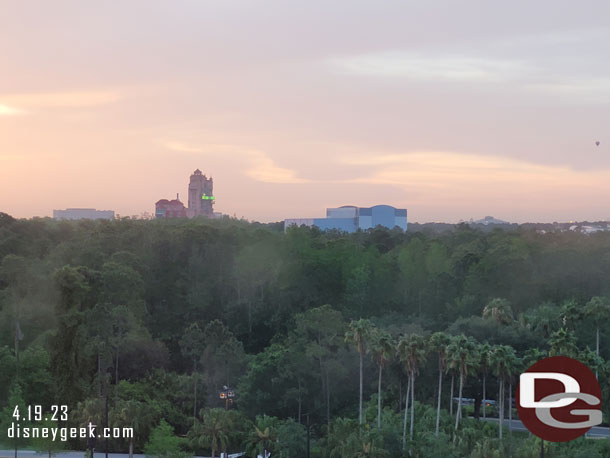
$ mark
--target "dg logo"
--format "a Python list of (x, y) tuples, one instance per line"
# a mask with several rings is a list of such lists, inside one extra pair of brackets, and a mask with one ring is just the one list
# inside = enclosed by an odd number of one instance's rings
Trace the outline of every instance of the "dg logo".
[(525, 373), (521, 374), (516, 394), (517, 408), (521, 421), (530, 432), (547, 441), (562, 442), (573, 440), (583, 435), (593, 426), (599, 425), (602, 421), (601, 401), (602, 397), (600, 385), (592, 371), (586, 366), (577, 360), (563, 356), (558, 356), (543, 359), (529, 367)]

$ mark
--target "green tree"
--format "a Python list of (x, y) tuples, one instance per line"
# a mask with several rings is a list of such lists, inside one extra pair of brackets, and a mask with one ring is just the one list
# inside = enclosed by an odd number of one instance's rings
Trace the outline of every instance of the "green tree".
[(306, 456), (306, 427), (290, 419), (284, 421), (280, 421), (277, 427), (278, 445), (277, 443), (278, 452), (282, 458), (301, 458)]
[(333, 370), (338, 347), (340, 343), (340, 337), (345, 335), (345, 325), (341, 312), (334, 310), (330, 305), (326, 304), (320, 307), (313, 308), (302, 314), (297, 314), (295, 318), (296, 324), (296, 336), (306, 342), (304, 349), (307, 357), (319, 369), (323, 400), (326, 407), (326, 420), (328, 427), (330, 424), (331, 386), (331, 374)]
[(557, 330), (561, 326), (562, 322), (561, 316), (562, 312), (561, 308), (550, 303), (545, 303), (537, 307), (528, 310), (520, 315), (520, 323), (537, 334), (541, 334), (547, 339), (553, 331)]
[(57, 398), (70, 405), (76, 404), (77, 400), (83, 399), (87, 388), (87, 366), (86, 341), (85, 312), (90, 308), (89, 296), (90, 288), (88, 277), (94, 274), (85, 268), (77, 268), (66, 266), (55, 272), (54, 280), (59, 292), (59, 297), (56, 307), (57, 319), (58, 323), (56, 332), (51, 340), (51, 366), (57, 389)]
[(263, 416), (257, 416), (254, 424), (246, 440), (246, 452), (250, 457), (255, 458), (259, 455), (266, 457), (268, 453), (273, 454), (277, 446), (277, 419), (273, 417)]
[(209, 391), (208, 396), (208, 404), (210, 404), (218, 398), (218, 392), (225, 386), (233, 386), (244, 372), (246, 363), (246, 356), (244, 352), (243, 345), (225, 325), (219, 320), (214, 320), (205, 325), (203, 332), (203, 342), (205, 347), (201, 355), (201, 362), (203, 367), (204, 379)]
[[(410, 435), (410, 439), (413, 440), (414, 424), (414, 401), (415, 379), (416, 375), (419, 371), (420, 365), (425, 361), (427, 352), (427, 344), (426, 340), (423, 336), (416, 334), (401, 337), (397, 346), (397, 352), (402, 363), (406, 366), (409, 377), (409, 381), (411, 400)], [(406, 446), (406, 426), (408, 410), (408, 403), (405, 408), (405, 416), (403, 426), (403, 451)]]
[(562, 328), (552, 334), (548, 340), (549, 348), (550, 346), (549, 356), (553, 356), (562, 355), (572, 357), (576, 356), (578, 352), (578, 348), (576, 344), (576, 338), (572, 332), (565, 328)]
[[(56, 438), (54, 441), (53, 436), (49, 435), (46, 437), (39, 437), (32, 440), (32, 446), (40, 453), (47, 453), (49, 458), (51, 458), (58, 452), (65, 449), (65, 444), (66, 443)], [(45, 419), (37, 425), (41, 428), (45, 428), (49, 429), (58, 427), (57, 422), (50, 419)]]
[(382, 372), (384, 367), (394, 354), (395, 346), (391, 335), (386, 331), (375, 328), (372, 334), (371, 350), (374, 360), (378, 367), (378, 382), (377, 407), (378, 411), (377, 420), (377, 426), (380, 430), (382, 422), (382, 408)]
[(445, 372), (447, 366), (448, 350), (448, 346), (451, 340), (450, 336), (446, 333), (442, 332), (436, 332), (430, 336), (430, 349), (438, 354), (438, 383), (437, 406), (435, 429), (435, 434), (437, 437), (439, 433), (442, 390), (443, 373)]
[(192, 445), (199, 447), (205, 447), (211, 449), (212, 458), (216, 458), (216, 452), (226, 450), (228, 445), (231, 431), (233, 427), (230, 415), (227, 410), (218, 408), (212, 409), (202, 409), (201, 413), (202, 421), (197, 421), (189, 432), (188, 436)]
[(120, 402), (113, 410), (113, 422), (123, 428), (127, 427), (132, 429), (131, 437), (129, 437), (129, 458), (133, 458), (134, 448), (134, 438), (141, 435), (147, 435), (155, 421), (158, 420), (158, 412), (150, 405), (137, 400), (129, 399), (131, 400)]
[(367, 351), (367, 342), (371, 335), (373, 324), (368, 320), (364, 319), (360, 319), (350, 323), (348, 332), (346, 332), (345, 337), (346, 342), (353, 343), (359, 354), (360, 361), (359, 370), (359, 424), (363, 425), (363, 361), (364, 355)]
[[(596, 324), (596, 353), (599, 357), (600, 353), (599, 349), (600, 347), (600, 323), (603, 323), (610, 319), (610, 298), (597, 296), (591, 299), (586, 305), (584, 311), (585, 315), (591, 317)], [(596, 370), (596, 378), (598, 374)]]
[(205, 346), (204, 334), (197, 323), (192, 323), (186, 328), (180, 341), (180, 347), (184, 356), (189, 357), (192, 361), (192, 373), (194, 377), (193, 400), (193, 418), (196, 419), (197, 411), (197, 391), (198, 381), (197, 362), (201, 359)]
[(159, 424), (152, 430), (148, 441), (145, 446), (144, 451), (146, 455), (150, 457), (169, 458), (180, 456), (183, 445), (185, 441), (183, 438), (179, 437), (174, 434), (174, 428), (163, 419), (162, 419)]
[(490, 319), (500, 324), (509, 324), (514, 321), (514, 317), (510, 302), (505, 299), (501, 298), (493, 298), (484, 308), (482, 314), (483, 318)]
[(584, 315), (584, 308), (575, 300), (571, 299), (564, 302), (561, 306), (560, 311), (561, 323), (561, 327), (574, 331), (578, 323), (583, 319)]
[(496, 345), (491, 348), (489, 361), (493, 372), (497, 377), (499, 387), (498, 398), (496, 404), (499, 416), (498, 427), (498, 435), (500, 439), (502, 438), (504, 414), (504, 403), (505, 382), (513, 371), (513, 366), (516, 356), (514, 348), (506, 345)]
[[(18, 384), (13, 384), (9, 392), (8, 404), (0, 413), (0, 426), (2, 433), (0, 437), (5, 444), (10, 445), (14, 448), (14, 458), (18, 457), (18, 449), (27, 445), (28, 440), (13, 433), (13, 437), (9, 437), (9, 429), (19, 423), (21, 428), (26, 428), (30, 426), (29, 421), (25, 417), (27, 410), (27, 406), (23, 398), (21, 390)], [(21, 417), (19, 421), (13, 415)]]
[(477, 351), (477, 344), (471, 337), (467, 337), (463, 335), (459, 335), (452, 339), (447, 348), (448, 359), (450, 366), (457, 369), (459, 376), (458, 405), (455, 423), (455, 430), (457, 430), (462, 414), (462, 400), (464, 380), (468, 376), (469, 372), (478, 366), (480, 356)]
[(402, 246), (399, 251), (397, 261), (399, 269), (402, 275), (401, 282), (403, 286), (404, 295), (403, 298), (405, 302), (414, 301), (417, 305), (417, 309), (420, 315), (422, 310), (421, 305), (422, 292), (425, 286), (427, 275), (425, 268), (426, 264), (425, 254), (425, 246), (420, 238), (415, 238), (408, 243)]
[(491, 347), (486, 341), (478, 346), (477, 352), (479, 356), (479, 370), (483, 377), (482, 386), (483, 386), (482, 395), (483, 400), (482, 403), (483, 418), (486, 418), (486, 412), (487, 380), (487, 376), (489, 368), (489, 359), (490, 355)]
[(15, 380), (16, 372), (16, 359), (12, 350), (8, 346), (0, 347), (0, 401), (3, 405), (7, 403), (10, 389)]
[(548, 353), (546, 350), (542, 350), (536, 347), (527, 349), (523, 356), (522, 360), (524, 368), (528, 368), (535, 363), (544, 358), (548, 357)]

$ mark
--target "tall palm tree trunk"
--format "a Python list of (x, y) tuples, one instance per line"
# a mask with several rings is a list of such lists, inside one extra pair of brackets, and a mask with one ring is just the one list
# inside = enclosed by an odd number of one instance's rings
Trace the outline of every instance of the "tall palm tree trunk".
[(484, 420), (486, 417), (486, 376), (484, 373), (483, 378), (483, 413), (482, 411)]
[(359, 383), (359, 425), (361, 426), (363, 423), (363, 351), (360, 351), (360, 360)]
[(378, 429), (381, 429), (381, 397), (382, 375), (382, 370), (383, 366), (381, 363), (379, 366), (378, 387), (378, 400), (377, 398), (378, 404)]
[(503, 380), (499, 378), (499, 382), (498, 403), (497, 401), (498, 407), (498, 413), (499, 417), (498, 422), (498, 435), (501, 440), (502, 438), (502, 434), (503, 412)]
[(513, 431), (512, 430), (512, 380), (509, 380), (509, 398), (508, 407), (509, 411), (508, 415), (509, 421), (509, 432)]
[(599, 344), (600, 340), (599, 333), (599, 326), (597, 326), (596, 331), (596, 353), (598, 357), (599, 355)]
[[(599, 358), (599, 345), (600, 341), (599, 330), (599, 326), (597, 326), (596, 331), (596, 354)], [(598, 370), (596, 366), (596, 373), (595, 371), (596, 379), (598, 378)]]
[(118, 394), (119, 374), (119, 349), (118, 344), (115, 348), (116, 355), (115, 374), (115, 403), (117, 402), (118, 398)]
[(197, 361), (198, 360), (194, 359), (193, 371), (194, 381), (194, 396), (193, 413), (193, 417), (194, 421), (196, 420), (197, 410), (197, 385), (198, 385), (197, 381), (197, 377), (196, 373), (197, 369)]
[(452, 372), (451, 380), (450, 397), (449, 402), (450, 400), (450, 416), (453, 416), (453, 403), (454, 385), (454, 375)]
[(403, 425), (402, 450), (403, 448), (403, 451), (406, 447), (406, 437), (407, 425), (409, 405), (409, 398), (411, 382), (410, 377), (408, 377), (407, 392), (406, 390), (405, 401), (405, 405)]
[(438, 391), (437, 408), (436, 425), (435, 430), (435, 434), (437, 437), (439, 433), (440, 419), (441, 400), (442, 388), (442, 370), (439, 366), (439, 372)]
[(457, 430), (461, 416), (462, 404), (463, 382), (463, 371), (460, 371), (459, 395), (457, 412), (456, 415), (455, 428), (453, 429)]
[(101, 357), (99, 349), (98, 350), (97, 356), (98, 368), (98, 382), (99, 380), (98, 387), (98, 396), (102, 398), (102, 384), (101, 365)]
[(328, 369), (325, 365), (326, 390), (326, 409), (327, 429), (329, 436), (330, 434), (330, 391), (329, 378)]
[(412, 378), (411, 385), (411, 404), (410, 433), (410, 437), (411, 441), (413, 439), (414, 427), (414, 389), (415, 375), (414, 371), (412, 371), (411, 380)]

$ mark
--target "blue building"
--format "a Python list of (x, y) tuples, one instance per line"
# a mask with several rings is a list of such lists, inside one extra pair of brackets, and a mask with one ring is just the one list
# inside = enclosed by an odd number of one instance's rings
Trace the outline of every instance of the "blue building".
[(381, 226), (391, 229), (398, 227), (405, 231), (407, 230), (407, 209), (398, 209), (394, 207), (386, 205), (378, 205), (371, 207), (366, 207), (344, 206), (337, 208), (328, 208), (326, 212), (326, 218), (288, 219), (285, 220), (285, 230), (291, 226), (315, 226), (323, 230), (328, 230), (333, 229), (348, 232), (354, 232), (358, 230), (365, 230)]

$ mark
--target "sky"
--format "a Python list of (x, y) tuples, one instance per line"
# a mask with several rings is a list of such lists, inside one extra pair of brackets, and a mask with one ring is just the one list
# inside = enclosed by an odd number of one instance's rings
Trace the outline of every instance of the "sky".
[(113, 210), (123, 216), (154, 213), (154, 203), (162, 198), (186, 197), (189, 176), (197, 167), (214, 179), (215, 211), (262, 222), (324, 216), (326, 206), (387, 204), (409, 209), (409, 222), (458, 221), (490, 215), (513, 222), (539, 221), (610, 220), (610, 3), (606, 1), (526, 0), (493, 3), (487, 0), (440, 1), (348, 0), (143, 0), (91, 2), (57, 0), (24, 2), (0, 0), (0, 210), (16, 217), (50, 216), (55, 208), (90, 207)]

